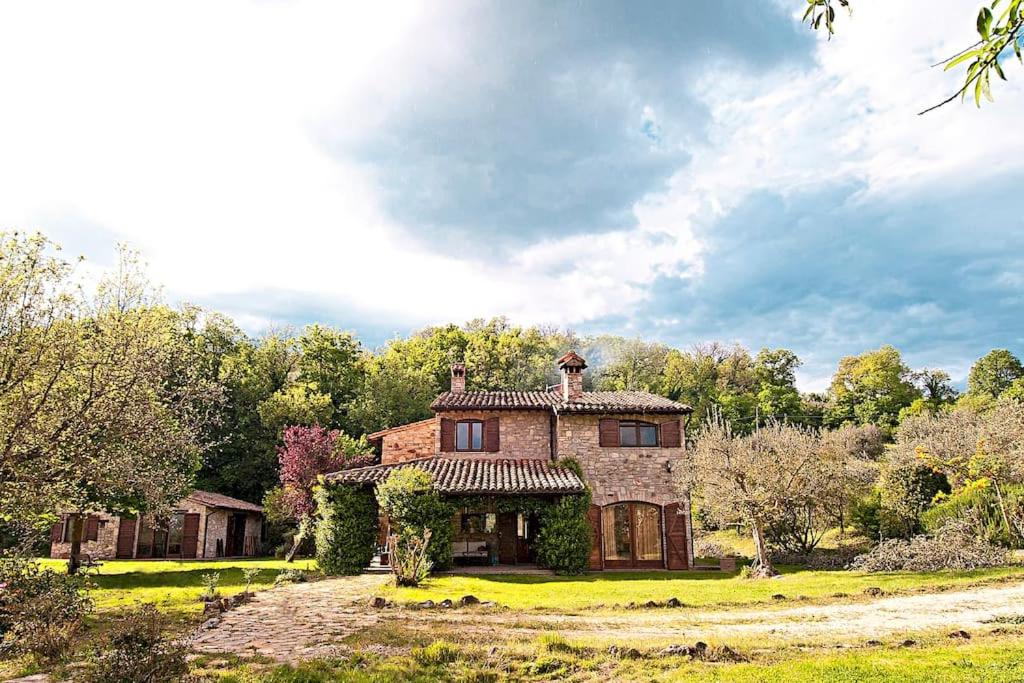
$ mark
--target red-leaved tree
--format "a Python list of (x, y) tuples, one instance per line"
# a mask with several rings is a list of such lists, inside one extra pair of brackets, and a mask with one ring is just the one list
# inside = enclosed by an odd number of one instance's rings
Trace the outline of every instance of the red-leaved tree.
[(278, 448), (284, 508), (298, 521), (298, 530), (287, 556), (288, 561), (292, 560), (300, 545), (310, 532), (315, 505), (312, 492), (319, 476), (330, 472), (373, 464), (373, 457), (365, 439), (353, 439), (339, 430), (331, 430), (318, 426), (291, 426), (283, 430), (283, 445)]

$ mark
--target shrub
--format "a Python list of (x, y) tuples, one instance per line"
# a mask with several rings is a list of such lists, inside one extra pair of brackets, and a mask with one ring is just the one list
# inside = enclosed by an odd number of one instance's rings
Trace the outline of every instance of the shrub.
[(210, 572), (202, 574), (201, 578), (204, 589), (200, 596), (200, 600), (209, 602), (219, 597), (218, 589), (220, 577), (220, 572)]
[(317, 519), (315, 539), (317, 559), (320, 569), (327, 574), (359, 574), (369, 565), (375, 552), (378, 523), (377, 506), (370, 491), (360, 485), (321, 485), (314, 489)]
[[(920, 516), (931, 504), (938, 493), (949, 493), (950, 487), (947, 478), (924, 461), (913, 457), (902, 455), (895, 455), (888, 460), (882, 468), (879, 480), (880, 500), (882, 507), (891, 517), (894, 522), (892, 532), (907, 538), (922, 530)], [(886, 534), (886, 518), (882, 516), (882, 533)]]
[(279, 572), (274, 581), (274, 586), (289, 584), (307, 582), (308, 578), (305, 572), (297, 569), (286, 569)]
[(432, 567), (428, 555), (428, 551), (432, 534), (431, 529), (424, 529), (422, 536), (411, 536), (403, 537), (393, 534), (388, 537), (388, 547), (391, 558), (391, 566), (397, 585), (415, 587), (427, 578)]
[(188, 673), (187, 655), (188, 645), (174, 642), (163, 635), (161, 615), (153, 604), (143, 604), (136, 608), (123, 611), (114, 623), (107, 637), (106, 647), (96, 655), (90, 668), (89, 680), (95, 683), (169, 683), (179, 681)]
[(540, 528), (536, 547), (538, 560), (540, 564), (561, 574), (579, 574), (585, 571), (588, 566), (592, 540), (592, 531), (587, 516), (590, 503), (590, 492), (584, 494), (563, 496), (559, 501), (545, 512), (540, 521)]
[[(971, 482), (956, 494), (949, 496), (939, 496), (935, 505), (921, 515), (921, 521), (926, 531), (933, 532), (944, 526), (949, 520), (966, 518), (977, 519), (982, 528), (986, 540), (994, 544), (1012, 547), (1019, 545), (1020, 537), (1016, 530), (1008, 527), (1002, 515), (998, 498), (988, 479), (981, 479)], [(1011, 525), (1016, 502), (1024, 493), (1024, 487), (1016, 486), (1008, 486), (1003, 489), (1004, 504), (1007, 508)]]
[(978, 526), (975, 521), (964, 519), (954, 519), (949, 521), (932, 535), (918, 535), (909, 540), (895, 539), (884, 541), (871, 551), (856, 558), (850, 568), (869, 572), (890, 571), (933, 571), (945, 569), (958, 570), (971, 570), (981, 568), (1006, 565), (1008, 555), (1006, 550), (992, 545), (979, 537)]
[(93, 603), (87, 592), (89, 585), (84, 576), (63, 574), (48, 570), (41, 570), (36, 563), (17, 557), (0, 557), (0, 650), (31, 654), (47, 659), (58, 659), (68, 651), (81, 627), (85, 617), (93, 609)]
[(261, 574), (262, 570), (259, 568), (243, 568), (243, 578), (245, 582), (245, 593), (249, 595), (252, 582)]
[(428, 558), (435, 569), (445, 569), (452, 565), (451, 545), (455, 508), (450, 502), (443, 500), (434, 488), (430, 475), (413, 467), (394, 470), (386, 480), (378, 484), (376, 493), (381, 509), (389, 518), (393, 530), (404, 543), (414, 537), (422, 537), (425, 529), (431, 530), (431, 539), (427, 549)]

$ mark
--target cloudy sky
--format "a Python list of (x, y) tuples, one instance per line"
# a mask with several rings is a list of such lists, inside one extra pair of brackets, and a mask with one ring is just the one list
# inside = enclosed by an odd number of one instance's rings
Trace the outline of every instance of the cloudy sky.
[(972, 360), (995, 346), (1024, 351), (1024, 71), (1014, 63), (985, 108), (955, 104), (921, 118), (915, 112), (955, 91), (961, 75), (928, 67), (971, 43), (976, 2), (964, 0), (859, 0), (831, 42), (799, 25), (803, 0), (669, 0), (654, 2), (353, 3), (220, 0), (216, 2), (0, 3), (0, 228), (39, 229), (98, 266), (109, 265), (119, 240), (140, 249), (171, 300), (187, 300), (228, 312), (249, 330), (319, 321), (353, 330), (371, 345), (426, 324), (505, 314), (515, 322), (567, 324), (578, 331), (639, 335), (682, 347), (709, 339), (794, 348), (804, 360), (802, 388), (822, 388), (840, 356), (892, 342), (914, 366), (942, 366), (961, 379)]

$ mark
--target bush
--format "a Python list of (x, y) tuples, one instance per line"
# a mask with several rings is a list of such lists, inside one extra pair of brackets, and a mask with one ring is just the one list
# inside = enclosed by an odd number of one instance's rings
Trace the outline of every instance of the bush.
[(388, 536), (388, 548), (391, 560), (391, 566), (397, 586), (417, 586), (427, 578), (432, 567), (431, 563), (428, 557), (428, 551), (432, 534), (431, 529), (424, 529), (422, 537), (410, 536), (403, 538), (395, 534)]
[(587, 517), (591, 499), (589, 493), (578, 495), (568, 495), (563, 497), (546, 511), (541, 518), (536, 548), (538, 560), (540, 564), (561, 574), (579, 574), (585, 571), (588, 567), (592, 541), (592, 530)]
[[(903, 455), (895, 455), (888, 460), (882, 468), (879, 480), (880, 500), (883, 509), (892, 517), (892, 533), (908, 538), (922, 530), (920, 517), (939, 493), (949, 493), (950, 487), (946, 476), (920, 459)], [(887, 534), (886, 524), (887, 518), (882, 516), (882, 534)]]
[[(1008, 528), (1003, 518), (999, 505), (999, 500), (989, 480), (980, 479), (970, 483), (957, 493), (950, 496), (939, 496), (934, 506), (922, 514), (921, 521), (926, 531), (933, 532), (941, 528), (950, 520), (968, 518), (977, 519), (982, 528), (986, 540), (993, 544), (1011, 547), (1020, 546), (1020, 537), (1015, 529)], [(1003, 490), (1004, 500), (1011, 522), (1018, 498), (1024, 497), (1024, 487), (1016, 486), (1008, 486)]]
[(279, 572), (274, 581), (274, 585), (277, 586), (296, 583), (302, 583), (308, 581), (307, 573), (297, 569), (286, 569)]
[(136, 608), (122, 612), (113, 625), (107, 637), (106, 647), (96, 655), (90, 668), (89, 680), (95, 683), (170, 683), (182, 680), (189, 670), (187, 662), (188, 646), (171, 641), (163, 635), (161, 615), (154, 604), (143, 604)]
[(220, 572), (209, 572), (201, 575), (201, 579), (204, 589), (200, 596), (200, 600), (208, 602), (216, 599), (220, 596), (218, 590), (220, 578)]
[(957, 519), (949, 521), (932, 535), (918, 535), (909, 540), (893, 539), (881, 543), (871, 551), (856, 558), (849, 568), (870, 572), (891, 571), (907, 571), (968, 570), (1006, 565), (1008, 556), (1007, 550), (992, 545), (979, 537), (978, 525), (975, 520)]
[(425, 529), (430, 529), (432, 535), (426, 552), (434, 569), (446, 569), (452, 565), (451, 542), (452, 543), (454, 507), (450, 502), (443, 500), (434, 488), (430, 475), (414, 468), (402, 468), (392, 472), (386, 480), (378, 484), (376, 493), (381, 509), (389, 518), (392, 530), (399, 536), (401, 542), (408, 543), (411, 538), (422, 538)]
[(93, 602), (86, 592), (89, 585), (84, 576), (63, 574), (48, 570), (40, 570), (38, 564), (19, 557), (0, 557), (0, 653), (7, 651), (30, 654), (51, 660), (60, 658), (69, 650), (82, 626), (85, 616), (93, 609)]
[(453, 662), (459, 658), (460, 654), (458, 647), (450, 642), (443, 640), (438, 640), (424, 647), (418, 648), (414, 648), (412, 652), (413, 659), (420, 664), (425, 666), (445, 664)]
[(377, 507), (371, 491), (361, 486), (332, 484), (319, 486), (314, 489), (317, 520), (315, 536), (317, 561), (322, 572), (329, 574), (359, 574), (369, 565), (375, 553), (378, 523)]

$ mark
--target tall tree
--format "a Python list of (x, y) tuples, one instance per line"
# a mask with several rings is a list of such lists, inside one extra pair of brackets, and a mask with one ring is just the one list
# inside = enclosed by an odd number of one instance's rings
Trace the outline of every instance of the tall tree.
[(299, 381), (307, 384), (317, 392), (329, 396), (333, 413), (324, 424), (330, 426), (351, 430), (348, 413), (351, 404), (361, 389), (364, 373), (364, 353), (360, 343), (350, 332), (343, 332), (319, 325), (309, 325), (296, 340), (300, 352), (298, 367)]
[[(0, 238), (0, 508), (4, 515), (19, 519), (40, 518), (59, 510), (77, 513), (103, 509), (163, 512), (189, 489), (204, 445), (202, 439), (220, 396), (219, 387), (202, 376), (196, 347), (189, 342), (187, 316), (162, 306), (133, 255), (123, 251), (117, 268), (101, 281), (94, 296), (87, 296), (73, 283), (71, 266), (57, 256), (55, 246), (43, 238), (4, 233)], [(78, 569), (83, 524), (81, 514), (74, 514), (69, 572)]]
[(757, 380), (755, 375), (754, 362), (747, 350), (737, 345), (727, 346), (717, 342), (695, 345), (691, 350), (683, 352), (672, 350), (667, 354), (664, 375), (663, 393), (669, 397), (690, 404), (698, 420), (703, 420), (716, 407), (725, 419), (729, 420), (736, 432), (753, 430), (757, 404)]
[(592, 348), (596, 346), (602, 347), (604, 357), (594, 382), (598, 390), (640, 390), (661, 393), (664, 374), (669, 351), (667, 346), (654, 342), (647, 342), (639, 338), (629, 339), (618, 337), (604, 336), (592, 341)]
[(875, 351), (866, 352), (858, 356), (848, 356), (841, 359), (831, 384), (830, 391), (833, 403), (826, 417), (826, 422), (834, 427), (844, 424), (876, 424), (884, 428), (893, 429), (898, 424), (900, 411), (922, 395), (912, 382), (912, 375), (897, 349), (887, 345)]
[(968, 375), (968, 393), (977, 396), (999, 397), (1015, 380), (1024, 377), (1024, 366), (1018, 358), (1007, 349), (994, 349), (974, 363)]
[(774, 417), (785, 419), (799, 415), (801, 411), (801, 402), (799, 393), (795, 386), (796, 378), (795, 373), (802, 363), (795, 353), (787, 349), (765, 349), (760, 350), (754, 361), (754, 374), (758, 385), (757, 396), (759, 413), (767, 417)]

